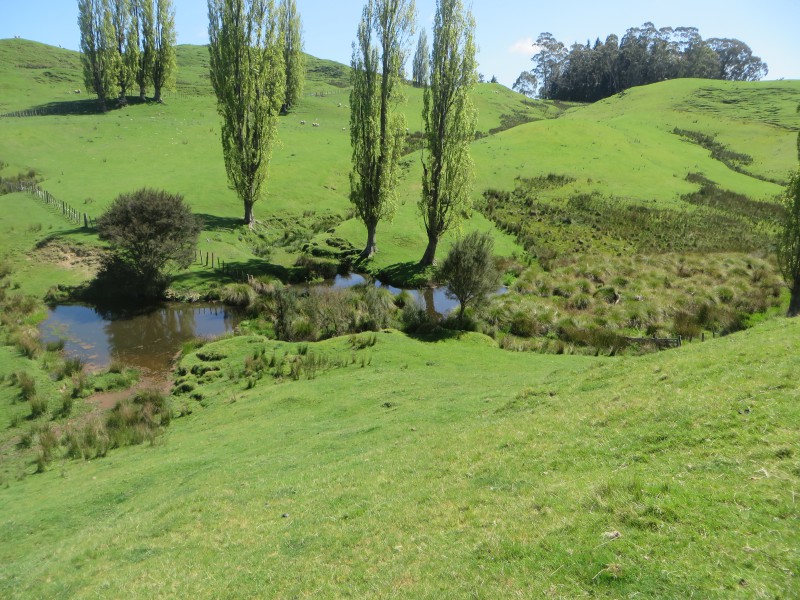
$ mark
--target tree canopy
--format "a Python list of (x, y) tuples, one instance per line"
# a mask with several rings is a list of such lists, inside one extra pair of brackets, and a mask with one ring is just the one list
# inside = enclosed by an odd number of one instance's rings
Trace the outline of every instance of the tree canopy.
[(132, 193), (122, 194), (115, 199), (108, 209), (96, 222), (100, 238), (110, 242), (114, 250), (116, 258), (127, 266), (135, 280), (128, 283), (132, 287), (138, 287), (138, 294), (155, 297), (167, 284), (166, 276), (172, 266), (184, 268), (190, 265), (201, 227), (201, 221), (191, 213), (191, 209), (181, 196), (160, 190), (141, 189)]
[(757, 81), (768, 73), (767, 65), (742, 41), (726, 38), (703, 39), (695, 27), (668, 27), (657, 29), (650, 21), (641, 26), (628, 29), (621, 40), (615, 35), (609, 35), (603, 43), (599, 38), (595, 42), (577, 43), (568, 48), (549, 33), (541, 33), (535, 43), (536, 53), (532, 59), (534, 66), (532, 72), (541, 86), (539, 94), (542, 98), (572, 101), (597, 101), (632, 87), (676, 78), (691, 77), (744, 81)]

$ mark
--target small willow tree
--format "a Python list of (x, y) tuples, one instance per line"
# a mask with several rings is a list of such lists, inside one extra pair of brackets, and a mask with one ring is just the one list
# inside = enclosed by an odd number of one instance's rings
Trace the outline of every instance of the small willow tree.
[(778, 236), (777, 249), (777, 258), (779, 267), (790, 292), (790, 302), (788, 312), (788, 316), (792, 317), (800, 315), (800, 168), (791, 177), (784, 198), (785, 214), (783, 224)]
[(222, 120), (221, 135), (225, 165), (230, 184), (244, 204), (244, 223), (252, 228), (254, 223), (253, 206), (260, 198), (276, 133), (278, 118), (284, 98), (285, 79), (282, 46), (279, 37), (278, 13), (272, 0), (208, 0), (209, 16), (209, 45), (211, 82), (217, 97), (217, 108)]
[(473, 166), (469, 151), (469, 144), (474, 139), (477, 116), (469, 95), (477, 82), (474, 34), (475, 24), (471, 13), (465, 10), (461, 0), (439, 0), (433, 27), (434, 35), (429, 86), (425, 88), (423, 104), (424, 138), (422, 193), (419, 205), (429, 242), (419, 264), (426, 266), (434, 265), (437, 246), (442, 235), (457, 225), (469, 208), (473, 173)]
[(350, 132), (352, 151), (352, 170), (350, 176), (350, 198), (367, 230), (367, 243), (360, 256), (367, 259), (377, 251), (376, 238), (377, 225), (381, 220), (392, 217), (395, 208), (399, 175), (399, 163), (405, 131), (405, 120), (398, 108), (403, 99), (401, 90), (404, 47), (408, 37), (412, 33), (415, 10), (413, 0), (369, 0), (364, 7), (357, 34), (357, 40), (353, 45), (350, 103)]
[(302, 25), (301, 19), (297, 9), (295, 0), (282, 0), (280, 8), (280, 18), (281, 22), (280, 33), (283, 50), (286, 76), (285, 95), (282, 110), (288, 112), (297, 102), (302, 95), (305, 78), (305, 56), (303, 52)]

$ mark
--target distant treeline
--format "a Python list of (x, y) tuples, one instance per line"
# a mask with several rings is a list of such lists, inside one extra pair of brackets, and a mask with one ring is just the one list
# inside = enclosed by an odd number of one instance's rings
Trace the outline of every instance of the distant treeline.
[(768, 73), (768, 67), (745, 43), (737, 39), (719, 38), (702, 39), (697, 29), (692, 27), (664, 28), (658, 29), (650, 21), (639, 27), (628, 29), (620, 41), (616, 35), (609, 35), (603, 44), (598, 37), (594, 44), (573, 44), (569, 49), (549, 33), (541, 33), (534, 46), (538, 51), (532, 58), (535, 66), (530, 73), (523, 73), (514, 88), (529, 94), (538, 87), (540, 97), (555, 100), (592, 102), (608, 97), (632, 87), (672, 79), (689, 77), (738, 81), (758, 81)]

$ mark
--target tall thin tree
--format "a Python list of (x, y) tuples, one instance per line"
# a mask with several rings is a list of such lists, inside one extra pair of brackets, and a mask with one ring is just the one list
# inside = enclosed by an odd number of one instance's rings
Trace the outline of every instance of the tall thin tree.
[(251, 227), (254, 223), (253, 206), (260, 198), (276, 133), (278, 119), (285, 92), (285, 70), (276, 9), (273, 0), (208, 0), (210, 72), (212, 85), (217, 97), (217, 108), (222, 120), (222, 142), (224, 159), (229, 181), (244, 205), (244, 223)]
[(139, 88), (140, 100), (145, 101), (148, 84), (152, 82), (152, 73), (154, 60), (155, 30), (153, 0), (132, 0), (131, 7), (132, 18), (138, 25), (138, 37), (139, 47), (138, 58), (135, 68), (135, 81)]
[(350, 102), (350, 132), (352, 151), (352, 169), (350, 175), (350, 198), (367, 229), (367, 243), (361, 254), (361, 258), (368, 258), (377, 251), (376, 233), (378, 222), (392, 216), (396, 202), (400, 158), (405, 129), (405, 121), (397, 106), (403, 99), (401, 88), (401, 65), (404, 46), (413, 29), (415, 10), (413, 0), (369, 0), (364, 7), (353, 49)]
[(106, 112), (108, 99), (118, 94), (117, 71), (120, 60), (115, 48), (113, 30), (109, 7), (108, 0), (78, 0), (79, 13), (78, 22), (81, 35), (81, 58), (84, 76), (85, 86), (96, 94), (102, 111)]
[(175, 15), (172, 0), (156, 0), (153, 43), (153, 54), (152, 79), (154, 90), (154, 100), (162, 103), (162, 90), (171, 86), (174, 82), (177, 66), (175, 46), (176, 42)]
[(419, 206), (429, 241), (420, 264), (426, 266), (434, 264), (437, 246), (442, 234), (457, 225), (464, 214), (469, 210), (473, 170), (468, 144), (474, 139), (477, 116), (469, 95), (477, 81), (474, 37), (475, 23), (471, 13), (465, 9), (461, 0), (438, 0), (433, 30), (434, 34), (430, 85), (425, 89), (423, 103), (424, 138), (422, 192)]
[(127, 93), (129, 88), (134, 82), (134, 70), (133, 65), (136, 61), (135, 55), (138, 51), (138, 38), (134, 46), (130, 39), (131, 31), (131, 19), (130, 0), (110, 0), (109, 7), (114, 39), (114, 46), (119, 58), (117, 62), (117, 86), (119, 90), (119, 103), (123, 105), (127, 104)]
[(295, 0), (282, 0), (280, 8), (280, 16), (281, 22), (280, 33), (283, 45), (284, 60), (286, 72), (285, 97), (282, 110), (289, 111), (296, 103), (302, 95), (305, 78), (305, 56), (303, 52), (302, 25), (301, 19), (297, 9)]
[(412, 80), (415, 87), (422, 87), (428, 85), (430, 74), (430, 51), (428, 43), (426, 30), (422, 29), (419, 36), (416, 50), (413, 58), (412, 69)]

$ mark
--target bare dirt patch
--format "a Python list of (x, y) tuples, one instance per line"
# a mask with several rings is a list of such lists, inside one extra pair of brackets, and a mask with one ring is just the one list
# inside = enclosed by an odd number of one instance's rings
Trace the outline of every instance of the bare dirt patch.
[(93, 246), (71, 243), (67, 241), (55, 238), (51, 238), (43, 241), (38, 245), (30, 257), (32, 261), (49, 263), (65, 269), (79, 272), (89, 278), (96, 275), (101, 266), (103, 259), (107, 254), (106, 250)]

